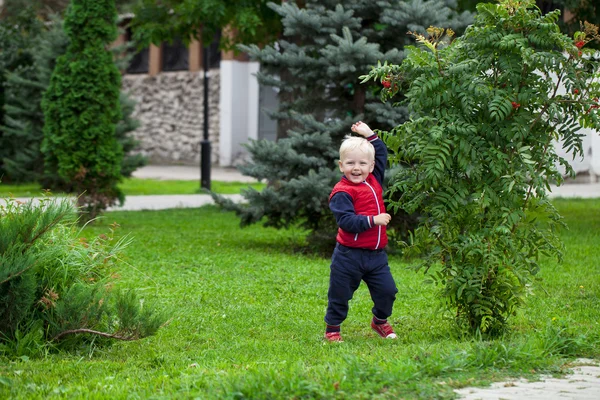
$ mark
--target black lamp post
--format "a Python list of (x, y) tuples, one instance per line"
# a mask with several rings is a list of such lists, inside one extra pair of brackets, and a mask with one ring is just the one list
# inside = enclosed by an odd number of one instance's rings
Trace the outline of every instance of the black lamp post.
[(204, 114), (203, 139), (201, 142), (201, 187), (210, 191), (211, 183), (211, 144), (209, 140), (209, 84), (208, 80), (209, 60), (208, 61), (209, 53), (208, 46), (204, 45), (203, 48), (203, 63), (204, 77), (203, 81), (204, 99), (204, 109), (203, 107)]

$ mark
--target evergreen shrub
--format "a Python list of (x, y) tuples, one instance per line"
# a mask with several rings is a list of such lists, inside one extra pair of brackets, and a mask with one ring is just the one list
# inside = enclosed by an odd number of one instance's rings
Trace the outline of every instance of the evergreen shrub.
[(409, 47), (402, 65), (379, 65), (362, 79), (392, 82), (381, 94), (385, 101), (397, 91), (403, 91), (412, 119), (386, 132), (385, 141), (392, 153), (391, 162), (396, 165), (410, 159), (414, 163), (398, 175), (390, 190), (401, 194), (392, 206), (410, 212), (420, 209), (423, 217), (410, 242), (411, 250), (424, 257), (421, 266), (442, 289), (440, 294), (461, 324), (474, 332), (490, 334), (501, 332), (509, 319), (525, 302), (531, 283), (545, 256), (561, 257), (561, 244), (556, 233), (562, 219), (547, 197), (550, 184), (563, 182), (560, 166), (572, 173), (568, 161), (556, 153), (555, 144), (560, 141), (571, 156), (582, 156), (581, 126), (599, 130), (598, 99), (600, 95), (599, 64), (586, 44), (599, 39), (598, 27), (586, 23), (583, 30), (570, 37), (560, 32), (557, 24), (560, 10), (543, 15), (532, 0), (503, 0), (498, 4), (479, 4), (475, 23), (460, 37), (448, 44), (446, 39), (454, 34), (451, 30), (431, 27), (427, 35), (415, 34), (420, 47)]
[(2, 127), (5, 123), (8, 117), (5, 108), (5, 104), (9, 101), (6, 87), (10, 74), (15, 71), (28, 68), (33, 63), (33, 54), (27, 50), (31, 47), (33, 39), (42, 29), (42, 23), (35, 18), (32, 10), (25, 10), (15, 16), (8, 16), (3, 19), (0, 25), (0, 178), (5, 174), (5, 158), (12, 153), (13, 148), (12, 144), (7, 142), (6, 133)]
[(92, 219), (109, 206), (123, 200), (123, 193), (116, 187), (121, 178), (121, 164), (123, 156), (123, 148), (116, 138), (115, 129), (121, 117), (119, 104), (120, 86), (120, 73), (107, 46), (117, 37), (115, 0), (73, 0), (67, 9), (64, 26), (70, 41), (66, 53), (58, 58), (50, 83), (42, 102), (45, 120), (42, 149), (47, 170), (56, 171), (59, 176), (72, 185), (71, 191), (78, 195), (78, 204), (84, 221)]
[(75, 221), (77, 212), (68, 200), (56, 201), (46, 197), (38, 204), (32, 202), (22, 203), (14, 199), (5, 199), (0, 208), (0, 352), (13, 356), (27, 356), (38, 355), (50, 345), (79, 344), (84, 334), (127, 340), (139, 339), (154, 334), (165, 319), (149, 305), (142, 306), (134, 291), (118, 291), (112, 289), (119, 269), (123, 264), (121, 253), (130, 241), (126, 237), (116, 240), (114, 233), (117, 225), (113, 224), (109, 232), (89, 240), (80, 236)]

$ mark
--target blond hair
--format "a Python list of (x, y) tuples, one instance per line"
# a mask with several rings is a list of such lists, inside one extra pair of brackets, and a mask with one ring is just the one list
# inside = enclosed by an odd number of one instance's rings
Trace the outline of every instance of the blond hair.
[(372, 162), (375, 158), (375, 150), (373, 146), (369, 141), (362, 137), (359, 137), (347, 135), (344, 140), (343, 140), (339, 150), (340, 160), (342, 160), (345, 158), (346, 154), (357, 149), (359, 149), (367, 155)]

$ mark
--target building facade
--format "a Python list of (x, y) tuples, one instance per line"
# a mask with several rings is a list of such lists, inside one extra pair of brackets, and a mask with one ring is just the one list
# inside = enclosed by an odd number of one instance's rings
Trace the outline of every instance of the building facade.
[[(186, 47), (180, 42), (164, 43), (160, 46), (152, 46), (135, 54), (129, 68), (123, 77), (123, 89), (137, 102), (133, 116), (140, 121), (140, 127), (132, 133), (141, 142), (139, 151), (155, 164), (179, 164), (200, 165), (200, 143), (203, 137), (204, 116), (202, 54), (202, 47), (200, 41), (193, 41)], [(277, 110), (277, 95), (272, 88), (259, 86), (255, 75), (259, 69), (259, 63), (249, 61), (245, 54), (237, 55), (232, 52), (219, 52), (218, 47), (219, 37), (215, 37), (209, 52), (209, 138), (212, 147), (211, 164), (227, 167), (243, 163), (248, 159), (244, 146), (249, 140), (264, 139), (276, 140), (276, 123), (268, 117), (268, 110)], [(597, 182), (600, 175), (600, 133), (582, 128), (584, 156), (570, 161), (580, 181)], [(560, 143), (556, 143), (557, 152), (565, 158), (569, 158)], [(120, 44), (129, 40), (127, 31), (119, 39)]]

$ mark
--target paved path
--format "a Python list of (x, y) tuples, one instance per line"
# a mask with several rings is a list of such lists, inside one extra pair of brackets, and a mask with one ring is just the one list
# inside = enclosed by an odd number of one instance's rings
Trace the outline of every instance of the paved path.
[[(124, 206), (119, 206), (111, 207), (106, 211), (126, 211), (157, 210), (175, 208), (195, 208), (214, 203), (212, 197), (207, 194), (195, 194), (191, 195), (150, 195), (126, 196)], [(198, 182), (198, 187), (200, 187), (200, 168), (192, 166), (164, 166), (153, 165), (140, 168), (133, 173), (133, 177), (144, 179), (171, 180), (193, 180)], [(222, 168), (213, 166), (211, 169), (211, 181), (248, 182), (257, 182), (254, 178), (242, 175), (236, 168)], [(242, 196), (238, 194), (224, 196), (238, 202), (243, 200)], [(16, 199), (25, 202), (32, 200), (29, 198), (18, 198)]]
[[(170, 180), (194, 180), (200, 182), (200, 176), (201, 172), (199, 166), (186, 166), (168, 165), (164, 166), (158, 165), (149, 165), (138, 169), (132, 173), (135, 178), (147, 179)], [(218, 167), (212, 166), (210, 172), (211, 180), (218, 181), (256, 182), (254, 178), (242, 175), (236, 168), (225, 167)]]
[(578, 183), (574, 183), (570, 184), (565, 184), (561, 186), (557, 187), (554, 186), (550, 188), (552, 189), (551, 197), (576, 198), (600, 198), (600, 183), (590, 183), (586, 184)]
[(573, 373), (564, 378), (559, 379), (548, 377), (542, 377), (539, 381), (529, 382), (525, 378), (512, 381), (493, 383), (489, 388), (465, 388), (454, 391), (464, 400), (555, 400), (600, 400), (600, 367), (597, 361), (591, 360), (578, 360), (583, 365), (572, 368)]
[[(123, 207), (110, 207), (108, 211), (120, 210), (124, 211), (155, 210), (173, 208), (183, 208), (198, 207), (208, 204), (213, 204), (212, 198), (205, 194), (195, 194), (193, 195), (165, 195), (143, 196), (127, 196)], [(140, 168), (133, 173), (134, 177), (145, 179), (174, 180), (196, 180), (200, 187), (200, 166), (168, 166), (152, 165)], [(558, 197), (573, 198), (577, 197), (586, 198), (600, 198), (600, 183), (578, 184), (566, 184), (560, 187), (553, 187), (551, 197)], [(211, 180), (220, 181), (255, 182), (254, 178), (242, 175), (236, 168), (213, 167), (211, 169)], [(224, 195), (238, 202), (243, 199), (241, 195)], [(20, 198), (21, 202), (30, 200)]]
[[(179, 207), (198, 207), (202, 205), (214, 203), (209, 195), (196, 194), (198, 195), (174, 195), (152, 196), (127, 196), (123, 207), (114, 207), (109, 210), (152, 210)], [(133, 175), (139, 178), (156, 179), (195, 180), (200, 182), (200, 168), (196, 166), (164, 166), (155, 165), (143, 167), (135, 171)], [(554, 197), (565, 197), (600, 198), (600, 183), (593, 184), (570, 184), (552, 189)], [(217, 181), (256, 182), (254, 178), (242, 175), (236, 168), (227, 168), (211, 167), (211, 179)], [(243, 199), (240, 195), (227, 195), (235, 201), (239, 201)]]
[[(108, 210), (153, 210), (180, 207), (197, 207), (207, 204), (212, 204), (214, 200), (208, 195), (199, 194), (195, 195), (172, 195), (150, 196), (127, 196), (123, 207), (114, 207)], [(199, 167), (181, 166), (146, 166), (135, 171), (133, 175), (138, 178), (159, 179), (200, 180), (200, 171)], [(552, 197), (565, 197), (600, 198), (600, 183), (594, 184), (569, 184), (552, 188)], [(211, 179), (217, 181), (256, 182), (254, 178), (242, 175), (236, 168), (218, 168), (212, 167), (211, 172)], [(239, 195), (226, 195), (236, 201), (240, 201), (244, 198)]]
[[(124, 207), (112, 207), (107, 211), (121, 210), (125, 211), (148, 210), (154, 210), (171, 208), (194, 207), (198, 207), (208, 204), (214, 204), (210, 195), (202, 194), (195, 194), (193, 195), (165, 195), (143, 196), (126, 196)], [(573, 188), (565, 186), (553, 189), (552, 197), (557, 197), (574, 198), (578, 197), (585, 198), (600, 198), (600, 185), (567, 185)], [(235, 201), (240, 201), (244, 198), (240, 195), (225, 195), (223, 196), (231, 198)]]
[[(155, 195), (133, 196), (126, 196), (124, 206), (120, 206), (111, 207), (106, 211), (129, 211), (152, 210), (157, 210), (175, 208), (195, 208), (210, 204), (214, 204), (212, 197), (207, 194), (197, 194), (193, 195)], [(223, 197), (229, 198), (237, 202), (241, 202), (244, 196), (237, 194), (230, 195), (223, 195)]]

